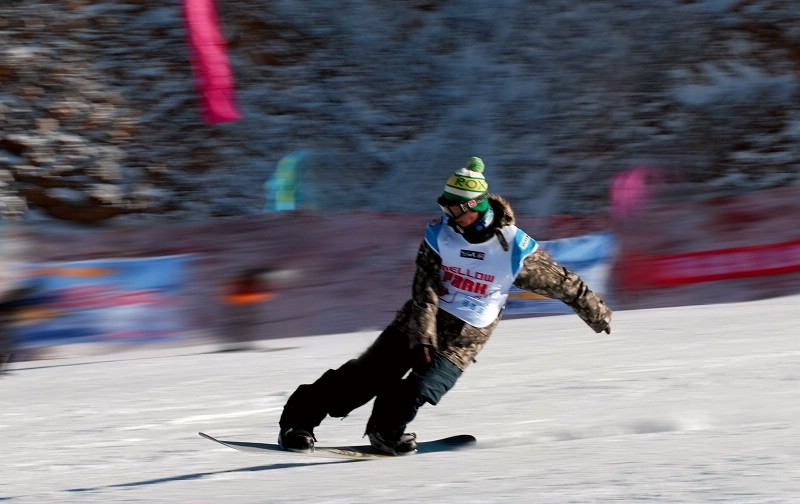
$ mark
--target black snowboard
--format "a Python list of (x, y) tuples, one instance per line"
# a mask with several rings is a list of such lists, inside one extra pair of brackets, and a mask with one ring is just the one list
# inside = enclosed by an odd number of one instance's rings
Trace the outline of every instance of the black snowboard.
[[(312, 452), (300, 452), (284, 451), (276, 444), (226, 440), (221, 440), (199, 431), (200, 436), (239, 451), (255, 453), (277, 453), (294, 455), (359, 460), (385, 458), (394, 456), (378, 452), (368, 445), (342, 446), (316, 446)], [(475, 437), (462, 434), (434, 440), (419, 442), (415, 453), (419, 454), (459, 450), (473, 445), (477, 442)]]

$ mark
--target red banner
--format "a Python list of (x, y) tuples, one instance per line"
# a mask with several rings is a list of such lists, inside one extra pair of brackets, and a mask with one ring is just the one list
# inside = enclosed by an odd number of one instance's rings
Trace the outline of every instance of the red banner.
[(639, 262), (637, 270), (639, 275), (645, 275), (640, 280), (648, 284), (662, 286), (680, 285), (718, 280), (723, 280), (779, 274), (800, 271), (800, 240), (781, 243), (740, 247), (689, 253), (637, 258)]

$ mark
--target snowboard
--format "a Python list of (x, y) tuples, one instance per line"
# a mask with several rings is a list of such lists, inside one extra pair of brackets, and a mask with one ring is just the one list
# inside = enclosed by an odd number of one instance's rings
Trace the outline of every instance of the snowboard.
[[(358, 460), (364, 460), (386, 458), (394, 458), (398, 456), (378, 452), (369, 445), (339, 446), (316, 446), (312, 452), (296, 452), (282, 450), (278, 444), (225, 440), (218, 439), (202, 432), (197, 433), (202, 437), (238, 451), (254, 453), (278, 453), (290, 455), (299, 455), (316, 457)], [(434, 440), (418, 442), (416, 454), (421, 454), (459, 450), (475, 444), (476, 438), (470, 435), (462, 434)]]

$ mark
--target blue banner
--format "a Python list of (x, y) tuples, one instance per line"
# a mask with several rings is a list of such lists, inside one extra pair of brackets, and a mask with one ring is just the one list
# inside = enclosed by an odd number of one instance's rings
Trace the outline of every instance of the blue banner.
[(26, 308), (21, 321), (12, 329), (16, 348), (31, 348), (72, 343), (112, 341), (136, 342), (157, 341), (179, 338), (187, 329), (183, 293), (187, 279), (189, 255), (125, 259), (112, 259), (69, 262), (31, 263), (24, 266), (25, 275), (37, 287), (36, 298), (41, 301)]
[[(608, 292), (610, 271), (616, 247), (616, 241), (613, 235), (609, 233), (597, 233), (556, 240), (539, 242), (540, 247), (547, 251), (558, 263), (578, 274), (589, 286), (593, 291), (602, 294)], [(560, 301), (551, 299), (513, 287), (510, 291), (504, 314), (510, 315), (561, 314), (572, 313), (572, 309)]]

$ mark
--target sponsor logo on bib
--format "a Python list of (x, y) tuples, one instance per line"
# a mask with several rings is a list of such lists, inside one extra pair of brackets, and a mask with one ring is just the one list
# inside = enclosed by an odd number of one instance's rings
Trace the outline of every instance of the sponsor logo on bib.
[(474, 251), (462, 249), (460, 252), (460, 256), (466, 258), (476, 259), (480, 260), (484, 260), (485, 256), (485, 252)]

